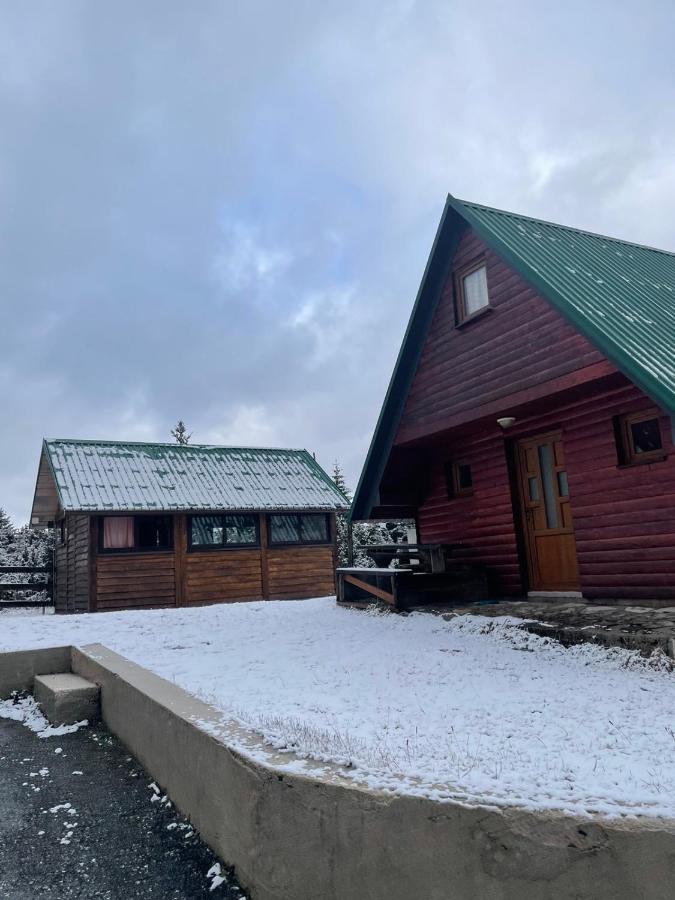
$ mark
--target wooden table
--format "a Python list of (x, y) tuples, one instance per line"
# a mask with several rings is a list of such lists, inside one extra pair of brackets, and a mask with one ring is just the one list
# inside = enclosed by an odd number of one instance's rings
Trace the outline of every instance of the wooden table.
[(462, 545), (458, 543), (420, 543), (412, 544), (400, 543), (396, 544), (369, 545), (362, 548), (377, 563), (390, 562), (395, 559), (400, 560), (404, 566), (410, 566), (411, 561), (415, 560), (418, 564), (414, 569), (434, 574), (445, 573), (452, 564), (452, 555), (455, 550), (459, 549)]

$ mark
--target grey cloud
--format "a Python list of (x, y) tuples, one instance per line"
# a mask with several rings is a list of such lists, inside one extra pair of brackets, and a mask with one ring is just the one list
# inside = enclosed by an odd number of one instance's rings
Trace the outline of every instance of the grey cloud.
[(339, 456), (355, 483), (447, 191), (489, 203), (671, 247), (674, 221), (675, 173), (667, 158), (674, 142), (673, 102), (672, 7), (656, 1), (637, 21), (631, 4), (573, 2), (560, 9), (527, 2), (276, 2), (78, 2), (17, 4), (0, 0), (0, 415), (0, 501), (19, 522), (27, 517), (41, 436), (163, 438), (180, 415), (200, 439), (289, 444), (313, 448), (327, 467)]

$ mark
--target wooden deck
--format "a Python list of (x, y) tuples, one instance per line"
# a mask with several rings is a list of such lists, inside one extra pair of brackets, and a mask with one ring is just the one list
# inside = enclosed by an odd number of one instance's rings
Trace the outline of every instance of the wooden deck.
[(336, 569), (337, 581), (337, 603), (345, 605), (362, 607), (382, 602), (386, 603), (392, 610), (401, 611), (412, 607), (448, 603), (464, 603), (487, 599), (487, 579), (483, 567), (458, 564), (443, 573), (418, 572), (411, 568), (340, 568)]

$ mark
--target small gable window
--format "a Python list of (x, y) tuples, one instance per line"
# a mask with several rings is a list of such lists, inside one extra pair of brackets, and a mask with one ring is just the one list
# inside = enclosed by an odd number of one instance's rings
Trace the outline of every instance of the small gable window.
[(451, 498), (459, 497), (469, 495), (473, 493), (473, 483), (471, 465), (465, 462), (452, 462), (446, 464), (445, 469), (447, 496)]
[(485, 263), (481, 261), (459, 271), (456, 277), (457, 317), (458, 324), (472, 317), (484, 309), (489, 308), (489, 300), (487, 278), (487, 271)]
[(617, 442), (617, 452), (620, 465), (629, 465), (659, 460), (665, 457), (662, 441), (658, 412), (653, 409), (637, 413), (616, 417), (614, 422)]

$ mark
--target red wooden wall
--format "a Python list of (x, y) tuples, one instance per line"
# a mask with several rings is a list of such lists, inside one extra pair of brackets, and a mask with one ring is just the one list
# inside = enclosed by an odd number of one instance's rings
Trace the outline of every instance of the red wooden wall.
[[(505, 442), (559, 428), (563, 434), (582, 590), (590, 600), (675, 600), (675, 456), (668, 417), (662, 420), (662, 438), (667, 460), (646, 465), (618, 467), (612, 417), (653, 406), (652, 402), (635, 388), (573, 327), (469, 230), (460, 241), (407, 399), (395, 444), (431, 450), (431, 487), (418, 513), (419, 538), (424, 541), (464, 542), (463, 555), (490, 567), (493, 595), (519, 595), (523, 590)], [(491, 310), (462, 326), (455, 327), (452, 272), (483, 254), (486, 260)], [(474, 495), (448, 500), (443, 465), (454, 457), (472, 463)], [(496, 425), (497, 416), (517, 413), (517, 426), (505, 433)], [(418, 464), (405, 477), (411, 482), (421, 475)], [(393, 479), (403, 491), (405, 478)]]
[[(563, 435), (583, 596), (596, 600), (675, 599), (675, 449), (672, 444), (669, 417), (661, 418), (661, 431), (666, 459), (652, 464), (618, 467), (612, 417), (651, 407), (653, 403), (630, 384), (618, 387), (593, 390), (585, 399), (555, 404), (545, 413), (521, 418), (507, 436), (511, 440), (560, 427)], [(491, 589), (495, 595), (518, 595), (522, 589), (504, 437), (495, 422), (469, 436), (436, 445), (431, 494), (418, 512), (421, 541), (463, 541), (463, 556), (488, 565), (492, 575)], [(458, 455), (472, 464), (474, 491), (472, 496), (447, 499), (442, 463)]]
[(455, 424), (462, 412), (469, 418), (479, 418), (478, 408), (496, 400), (536, 387), (541, 383), (604, 361), (604, 357), (518, 275), (514, 272), (470, 230), (461, 239), (454, 258), (453, 269), (458, 268), (485, 253), (491, 309), (481, 316), (457, 328), (453, 306), (452, 275), (446, 281), (404, 410), (396, 443), (403, 442)]

